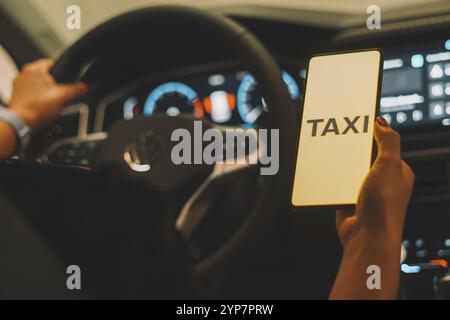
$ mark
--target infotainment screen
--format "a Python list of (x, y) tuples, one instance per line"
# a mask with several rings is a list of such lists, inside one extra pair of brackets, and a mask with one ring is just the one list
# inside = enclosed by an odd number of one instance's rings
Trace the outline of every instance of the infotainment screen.
[(382, 95), (380, 104), (381, 114), (390, 122), (393, 127), (402, 128), (420, 125), (439, 124), (450, 127), (450, 39), (439, 42), (435, 46), (430, 46), (425, 50), (412, 51), (406, 54), (393, 55), (385, 53)]

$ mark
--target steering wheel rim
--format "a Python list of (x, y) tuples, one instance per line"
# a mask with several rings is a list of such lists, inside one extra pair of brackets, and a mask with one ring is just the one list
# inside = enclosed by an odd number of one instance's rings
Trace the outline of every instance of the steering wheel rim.
[(281, 78), (281, 71), (272, 56), (259, 40), (242, 26), (228, 18), (197, 9), (179, 6), (160, 6), (140, 9), (121, 15), (106, 22), (89, 32), (65, 51), (56, 62), (52, 70), (52, 74), (57, 81), (64, 83), (77, 81), (86, 67), (102, 49), (113, 42), (117, 43), (118, 36), (123, 35), (123, 29), (130, 28), (143, 33), (149, 28), (161, 27), (163, 23), (175, 22), (180, 25), (187, 24), (196, 24), (200, 29), (213, 30), (216, 36), (233, 49), (234, 53), (242, 60), (244, 66), (254, 75), (262, 89), (269, 109), (268, 129), (279, 129), (280, 144), (279, 149), (279, 171), (277, 175), (265, 177), (260, 195), (251, 212), (239, 230), (223, 245), (216, 251), (194, 266), (194, 270), (204, 276), (225, 272), (233, 266), (237, 260), (242, 259), (251, 248), (256, 239), (263, 237), (265, 232), (277, 220), (282, 208), (287, 208), (289, 202), (290, 182), (293, 170), (295, 144), (296, 140), (293, 102)]

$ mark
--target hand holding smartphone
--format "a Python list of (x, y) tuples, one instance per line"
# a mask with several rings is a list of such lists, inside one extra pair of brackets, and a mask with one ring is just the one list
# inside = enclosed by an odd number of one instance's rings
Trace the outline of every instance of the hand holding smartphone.
[(301, 122), (295, 173), (291, 199), (292, 205), (297, 207), (320, 206), (352, 206), (356, 204), (361, 186), (372, 165), (374, 148), (373, 139), (374, 122), (379, 105), (381, 85), (382, 61), (382, 54), (380, 50), (374, 49), (364, 51), (319, 55), (311, 58), (308, 69), (305, 99)]

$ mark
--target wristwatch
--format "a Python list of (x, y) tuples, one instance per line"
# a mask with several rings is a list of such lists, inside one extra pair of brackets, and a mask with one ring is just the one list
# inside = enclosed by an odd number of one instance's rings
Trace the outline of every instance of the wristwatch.
[(26, 149), (31, 139), (31, 129), (18, 114), (12, 111), (1, 105), (0, 106), (0, 121), (3, 121), (11, 125), (15, 132), (17, 140), (17, 146), (16, 155), (22, 158), (25, 154)]

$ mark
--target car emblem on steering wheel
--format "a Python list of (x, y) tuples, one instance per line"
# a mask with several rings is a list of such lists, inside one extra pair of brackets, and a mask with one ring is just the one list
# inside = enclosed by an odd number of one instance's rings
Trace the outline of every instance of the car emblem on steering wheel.
[(147, 172), (151, 170), (151, 164), (155, 161), (159, 154), (161, 143), (159, 138), (153, 131), (149, 130), (144, 133), (139, 135), (134, 139), (125, 147), (124, 156), (125, 161), (133, 171), (138, 172)]

